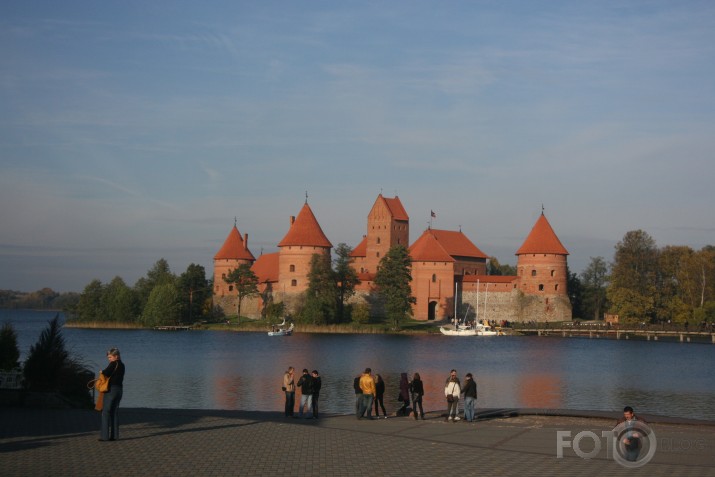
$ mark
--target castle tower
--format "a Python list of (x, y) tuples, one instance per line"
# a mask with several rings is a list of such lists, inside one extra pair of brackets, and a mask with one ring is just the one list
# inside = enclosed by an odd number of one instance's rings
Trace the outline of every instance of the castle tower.
[(214, 295), (218, 297), (235, 294), (232, 286), (226, 283), (224, 279), (231, 270), (238, 268), (239, 265), (244, 264), (252, 265), (255, 261), (255, 258), (248, 248), (248, 238), (247, 234), (242, 239), (235, 223), (221, 248), (214, 257)]
[(391, 198), (386, 198), (379, 194), (368, 216), (367, 229), (364, 246), (365, 250), (364, 268), (363, 272), (372, 274), (376, 273), (380, 261), (387, 253), (392, 246), (399, 245), (409, 246), (409, 218), (398, 196)]
[(517, 288), (526, 295), (538, 298), (538, 313), (534, 307), (524, 312), (534, 315), (533, 319), (537, 321), (558, 321), (571, 319), (571, 310), (567, 292), (567, 260), (568, 252), (561, 243), (545, 216), (543, 212), (520, 248), (516, 251), (517, 259)]
[(297, 217), (290, 216), (290, 229), (278, 245), (279, 249), (278, 266), (278, 291), (288, 294), (295, 294), (305, 291), (308, 286), (308, 274), (310, 270), (310, 264), (313, 254), (323, 255), (330, 259), (332, 245), (323, 232), (307, 201), (306, 202)]

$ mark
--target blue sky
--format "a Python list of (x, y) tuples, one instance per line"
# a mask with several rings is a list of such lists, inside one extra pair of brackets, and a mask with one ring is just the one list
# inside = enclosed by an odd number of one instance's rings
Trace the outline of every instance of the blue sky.
[(644, 229), (661, 245), (689, 245), (696, 248), (715, 243), (715, 3), (708, 1), (591, 1), (197, 2), (7, 1), (0, 4), (0, 288), (31, 291), (47, 286), (59, 291), (79, 291), (95, 277), (105, 282), (118, 275), (131, 285), (163, 256), (177, 274), (196, 262), (212, 272), (212, 258), (237, 219), (254, 255), (274, 251), (308, 192), (311, 206), (331, 243), (357, 244), (366, 230), (366, 217), (377, 195), (399, 195), (410, 216), (412, 242), (426, 229), (431, 209), (435, 211), (434, 228), (461, 229), (486, 253), (515, 265), (514, 254), (545, 206), (546, 215), (569, 252), (572, 271), (581, 271), (593, 255), (612, 259), (614, 246), (628, 230)]

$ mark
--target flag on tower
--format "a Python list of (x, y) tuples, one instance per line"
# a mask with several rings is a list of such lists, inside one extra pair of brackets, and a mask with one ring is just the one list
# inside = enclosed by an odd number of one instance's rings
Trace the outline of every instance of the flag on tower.
[(436, 216), (435, 212), (431, 210), (431, 216), (432, 218), (436, 218)]

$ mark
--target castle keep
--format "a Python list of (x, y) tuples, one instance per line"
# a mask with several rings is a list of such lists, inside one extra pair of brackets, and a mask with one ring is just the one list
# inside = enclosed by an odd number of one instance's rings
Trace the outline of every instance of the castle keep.
[[(416, 299), (413, 309), (414, 318), (420, 320), (440, 320), (469, 312), (471, 317), (478, 313), (478, 319), (518, 321), (563, 321), (571, 319), (571, 306), (567, 293), (567, 251), (558, 238), (543, 212), (517, 252), (517, 276), (487, 275), (487, 257), (463, 232), (428, 228), (409, 246), (409, 217), (398, 197), (387, 198), (379, 194), (367, 218), (367, 232), (352, 251), (352, 264), (361, 281), (353, 301), (361, 301), (374, 291), (374, 278), (380, 261), (393, 245), (408, 245), (412, 263), (412, 294)], [(307, 200), (296, 218), (291, 216), (288, 231), (278, 245), (279, 251), (255, 258), (248, 248), (248, 235), (242, 237), (235, 224), (214, 260), (214, 303), (228, 313), (236, 312), (236, 291), (223, 280), (229, 271), (243, 264), (250, 264), (258, 279), (262, 298), (249, 299), (243, 306), (247, 316), (259, 318), (263, 300), (269, 295), (276, 302), (284, 302), (289, 310), (293, 309), (296, 301), (307, 288), (310, 263), (313, 254), (329, 256), (333, 246), (323, 232)]]

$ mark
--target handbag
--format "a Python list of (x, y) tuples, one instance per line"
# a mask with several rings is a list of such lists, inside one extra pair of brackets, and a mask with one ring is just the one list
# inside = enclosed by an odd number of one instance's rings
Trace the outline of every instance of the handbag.
[(109, 389), (109, 384), (110, 378), (105, 376), (104, 375), (100, 370), (99, 377), (95, 380), (94, 384), (94, 388), (98, 390), (101, 393), (106, 393)]
[(453, 383), (452, 388), (453, 389), (449, 392), (451, 393), (447, 395), (447, 402), (450, 403), (454, 402), (455, 399), (454, 398), (453, 392), (456, 386), (456, 383)]

